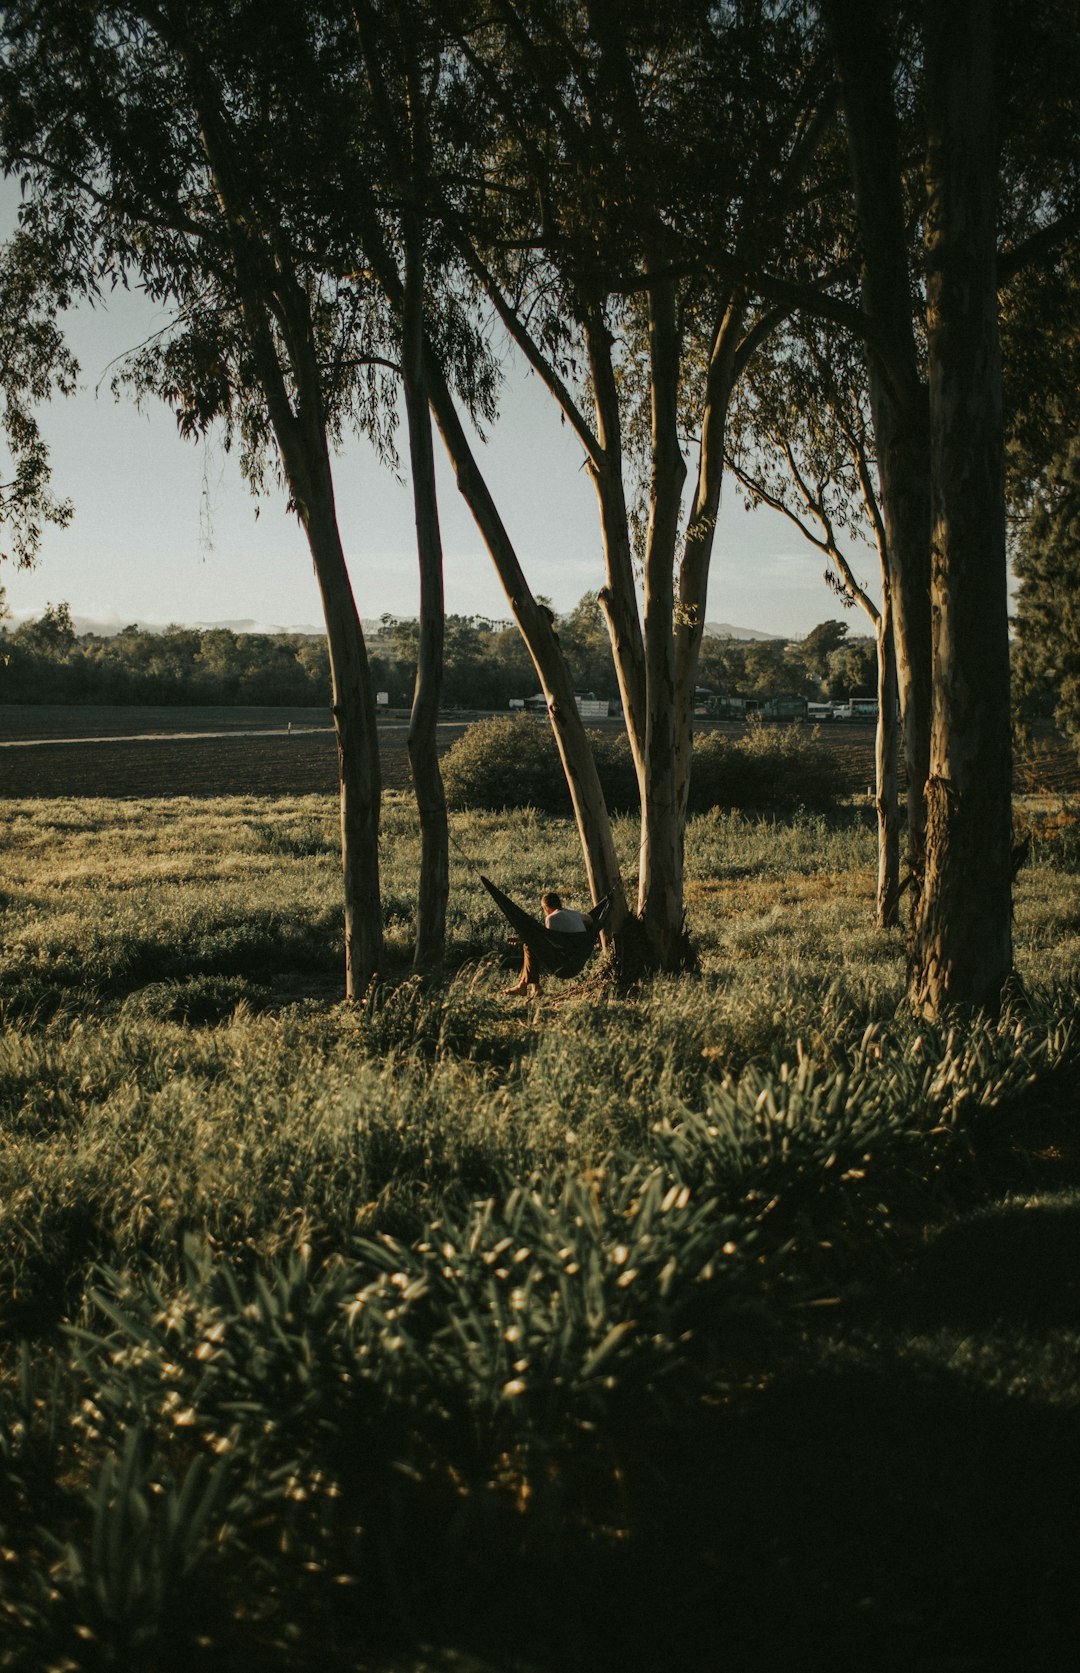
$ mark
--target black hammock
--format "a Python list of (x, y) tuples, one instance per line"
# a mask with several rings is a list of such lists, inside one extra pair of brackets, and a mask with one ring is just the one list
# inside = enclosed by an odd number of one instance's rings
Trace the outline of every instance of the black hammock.
[(592, 953), (610, 912), (612, 897), (607, 895), (584, 915), (588, 927), (582, 931), (551, 930), (519, 906), (486, 877), (480, 874), (482, 883), (543, 971), (558, 978), (568, 979), (579, 975)]

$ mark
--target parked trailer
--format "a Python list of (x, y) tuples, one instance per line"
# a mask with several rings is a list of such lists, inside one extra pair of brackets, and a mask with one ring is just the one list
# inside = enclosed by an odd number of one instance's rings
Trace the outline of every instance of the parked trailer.
[(808, 705), (805, 698), (788, 695), (783, 695), (765, 700), (760, 712), (763, 719), (771, 721), (791, 721), (806, 720)]
[(694, 713), (721, 719), (741, 720), (746, 718), (748, 701), (744, 698), (716, 693), (699, 687), (695, 692)]
[(878, 703), (876, 699), (862, 698), (855, 698), (844, 704), (835, 706), (833, 718), (842, 721), (876, 721), (878, 714)]

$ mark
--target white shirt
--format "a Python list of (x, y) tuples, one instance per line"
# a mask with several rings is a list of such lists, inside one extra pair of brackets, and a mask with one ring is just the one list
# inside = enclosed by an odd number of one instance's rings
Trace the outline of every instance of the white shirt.
[(587, 930), (588, 926), (582, 914), (572, 909), (559, 908), (552, 912), (545, 914), (545, 928), (565, 933), (583, 932)]

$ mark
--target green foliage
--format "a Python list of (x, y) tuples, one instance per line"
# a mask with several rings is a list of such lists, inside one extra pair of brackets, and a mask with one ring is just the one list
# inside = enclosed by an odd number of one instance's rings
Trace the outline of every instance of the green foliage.
[(38, 422), (37, 410), (53, 393), (74, 394), (79, 369), (56, 323), (59, 309), (48, 273), (52, 248), (50, 240), (37, 240), (18, 231), (0, 246), (0, 527), (4, 550), (0, 554), (26, 567), (35, 561), (46, 524), (62, 528), (72, 520), (71, 502), (57, 500), (51, 490), (50, 455)]
[[(604, 1541), (638, 1537), (635, 1497), (648, 1489), (640, 1437), (654, 1429), (692, 1432), (703, 1391), (718, 1401), (727, 1356), (772, 1355), (785, 1314), (888, 1271), (911, 1225), (975, 1193), (973, 1115), (998, 1123), (1050, 1068), (1077, 1067), (1074, 1030), (1046, 1035), (1017, 1016), (942, 1038), (900, 1022), (833, 1045), (832, 1064), (803, 1052), (707, 1085), (699, 1107), (670, 1108), (633, 1146), (493, 1175), (490, 1193), (477, 1199), (449, 1177), (411, 1232), (340, 1237), (339, 1252), (317, 1265), (307, 1244), (267, 1261), (230, 1258), (191, 1234), (161, 1268), (98, 1269), (63, 1348), (24, 1357), (20, 1380), (0, 1398), (0, 1440), (9, 1474), (7, 1537), (20, 1553), (4, 1574), (0, 1603), (13, 1645), (54, 1655), (91, 1642), (106, 1659), (225, 1655), (237, 1642), (264, 1643), (345, 1614), (364, 1643), (389, 1630), (388, 1597), (416, 1608), (446, 1563), (461, 1574), (496, 1551), (572, 1563), (581, 1529)], [(47, 1597), (31, 1555), (45, 1515), (53, 1554)]]
[[(534, 808), (542, 812), (565, 814), (570, 812), (570, 796), (560, 764), (556, 744), (546, 717), (493, 717), (473, 723), (455, 743), (441, 762), (448, 804), (453, 809), (483, 809)], [(635, 782), (628, 744), (623, 734), (594, 729), (588, 734), (611, 811), (628, 810), (635, 802)]]
[(798, 808), (827, 808), (837, 806), (844, 793), (843, 772), (835, 754), (813, 732), (798, 726), (775, 726), (762, 723), (751, 727), (746, 734), (733, 738), (719, 731), (699, 733), (695, 740), (690, 793), (690, 808), (701, 813), (715, 807), (737, 808), (789, 813)]
[(1048, 470), (1023, 522), (1015, 554), (1015, 568), (1020, 581), (1016, 618), (1017, 637), (1016, 674), (1022, 709), (1028, 716), (1050, 712), (1080, 752), (1080, 612), (1076, 603), (1080, 586), (1080, 440), (1074, 438), (1069, 448)]
[[(132, 625), (111, 636), (76, 633), (67, 604), (62, 603), (11, 631), (0, 630), (6, 664), (0, 661), (0, 701), (24, 703), (227, 704), (326, 706), (330, 698), (326, 643), (315, 635), (253, 633), (171, 626), (157, 632)], [(851, 639), (831, 663), (824, 654), (807, 659), (824, 630), (845, 625), (824, 623), (802, 642), (703, 639), (699, 679), (707, 687), (760, 700), (794, 692), (812, 697), (874, 690), (872, 639)], [(446, 621), (442, 699), (446, 706), (500, 710), (536, 690), (537, 675), (514, 625), (452, 614)], [(610, 699), (619, 697), (607, 632), (596, 600), (588, 596), (557, 622), (560, 644), (576, 688)], [(413, 698), (418, 622), (386, 616), (370, 630), (368, 647), (373, 688), (387, 692), (392, 707), (408, 707)]]
[(170, 626), (159, 632), (132, 625), (109, 637), (76, 633), (67, 604), (60, 604), (3, 636), (5, 662), (0, 667), (0, 700), (15, 703), (94, 703), (233, 704), (323, 706), (329, 703), (329, 673), (325, 642), (317, 637), (295, 634), (264, 634)]

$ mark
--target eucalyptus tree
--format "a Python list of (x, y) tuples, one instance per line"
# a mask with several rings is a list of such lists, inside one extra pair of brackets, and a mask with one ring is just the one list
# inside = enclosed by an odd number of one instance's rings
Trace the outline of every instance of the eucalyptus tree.
[[(899, 702), (888, 546), (860, 345), (826, 322), (805, 315), (775, 334), (750, 366), (736, 394), (730, 428), (729, 464), (753, 504), (764, 504), (785, 515), (826, 559), (825, 580), (845, 603), (859, 606), (871, 621), (876, 646), (878, 714), (875, 747), (875, 799), (878, 835), (877, 923), (883, 928), (897, 925), (900, 911)], [(876, 550), (880, 582), (880, 606), (858, 573), (851, 545), (872, 545)]]
[(995, 1003), (1010, 976), (1012, 899), (1011, 754), (1004, 458), (1005, 422), (999, 330), (1003, 288), (1022, 274), (1030, 284), (1077, 244), (1080, 224), (1080, 116), (1075, 97), (1080, 51), (1074, 8), (1055, 0), (1024, 8), (1009, 0), (961, 0), (926, 22), (926, 302), (932, 498), (933, 714), (927, 800), (927, 857), (912, 956), (912, 998), (919, 1007), (936, 1016), (953, 1005)]
[[(626, 915), (614, 842), (595, 762), (575, 703), (572, 676), (561, 650), (552, 612), (533, 592), (454, 394), (465, 385), (447, 353), (447, 333), (434, 330), (438, 309), (409, 307), (410, 269), (388, 241), (379, 199), (399, 205), (415, 239), (423, 239), (429, 271), (437, 271), (442, 294), (458, 305), (477, 294), (454, 251), (447, 229), (461, 224), (462, 190), (483, 174), (482, 148), (489, 135), (477, 129), (475, 109), (461, 74), (460, 54), (443, 5), (422, 0), (348, 0), (364, 76), (376, 106), (381, 144), (376, 172), (355, 175), (342, 221), (393, 309), (412, 322), (413, 349), (421, 338), (422, 356), (405, 360), (406, 384), (425, 393), (451, 462), (459, 491), (470, 509), (487, 548), (556, 723), (554, 732), (577, 820), (592, 897), (614, 896), (611, 922), (618, 925)], [(402, 64), (416, 61), (417, 43), (423, 43), (427, 74), (403, 73)], [(490, 398), (464, 402), (472, 416), (492, 417)], [(470, 372), (481, 360), (474, 347), (469, 357)], [(414, 434), (420, 429), (418, 400), (408, 404), (417, 414)], [(413, 141), (420, 127), (423, 147)]]
[[(243, 2), (224, 7), (135, 0), (127, 5), (9, 7), (5, 15), (5, 154), (24, 176), (29, 193), (24, 215), (29, 237), (67, 237), (78, 244), (84, 285), (100, 290), (110, 282), (137, 282), (173, 313), (173, 325), (129, 361), (123, 377), (142, 392), (153, 390), (172, 404), (182, 433), (195, 436), (219, 421), (254, 485), (276, 472), (304, 529), (323, 599), (340, 770), (347, 992), (357, 996), (382, 963), (382, 930), (378, 880), (379, 762), (368, 658), (337, 524), (331, 454), (349, 428), (361, 430), (391, 457), (395, 382), (404, 375), (417, 502), (427, 646), (441, 614), (441, 569), (426, 402), (417, 371), (424, 341), (422, 228), (401, 209), (381, 236), (404, 271), (404, 304), (395, 310), (371, 275), (344, 205), (371, 171), (378, 130), (370, 94), (358, 72), (354, 19), (348, 7), (312, 4), (263, 12)], [(445, 808), (432, 781), (438, 640), (424, 660), (412, 735), (425, 832), (416, 960), (435, 963), (442, 951), (447, 879)], [(482, 406), (485, 358), (460, 309), (449, 307), (432, 335), (448, 383), (460, 368)], [(415, 168), (424, 136), (407, 134)], [(411, 58), (405, 72), (415, 81), (420, 71)]]
[(933, 710), (927, 800), (926, 868), (915, 931), (911, 997), (927, 1012), (937, 1016), (954, 1004), (995, 1003), (1012, 971), (1011, 881), (1012, 877), (1011, 751), (1004, 475), (1004, 429), (998, 321), (997, 233), (999, 172), (992, 5), (987, 0), (956, 0), (954, 7), (928, 20), (926, 46), (927, 101), (927, 327), (932, 496), (931, 599), (933, 622)]
[[(455, 34), (438, 0), (346, 0), (376, 114), (380, 140), (377, 172), (354, 175), (343, 224), (391, 306), (406, 320), (413, 353), (402, 362), (412, 437), (425, 433), (425, 477), (432, 483), (427, 505), (435, 505), (429, 437), (424, 431), (420, 395), (426, 397), (452, 464), (458, 488), (478, 525), (556, 723), (555, 736), (576, 817), (592, 898), (614, 897), (609, 923), (617, 927), (626, 915), (613, 836), (596, 765), (575, 701), (571, 671), (561, 648), (552, 611), (534, 594), (462, 413), (486, 421), (494, 416), (492, 367), (475, 336), (464, 339), (459, 321), (469, 317), (478, 289), (462, 263), (456, 230), (462, 223), (464, 206), (486, 166), (483, 149), (490, 135), (478, 125)], [(403, 260), (385, 236), (385, 202), (395, 205), (405, 228)], [(427, 284), (416, 283), (421, 244), (426, 255)], [(432, 794), (436, 793), (437, 762), (432, 738), (430, 752)]]
[(4, 156), (25, 180), (24, 224), (30, 236), (78, 237), (86, 286), (99, 292), (110, 283), (136, 283), (172, 313), (176, 325), (138, 355), (128, 374), (143, 388), (155, 388), (172, 403), (182, 435), (198, 436), (215, 420), (224, 424), (227, 442), (240, 441), (244, 469), (257, 485), (267, 468), (278, 471), (305, 533), (322, 598), (328, 642), (340, 778), (347, 992), (357, 995), (381, 964), (382, 934), (378, 863), (379, 761), (366, 652), (335, 513), (331, 447), (360, 400), (376, 415), (381, 394), (356, 375), (357, 343), (381, 327), (355, 292), (343, 298), (308, 255), (313, 230), (310, 205), (285, 162), (304, 104), (291, 78), (287, 36), (303, 28), (300, 10), (279, 9), (255, 31), (247, 8), (164, 3), (81, 5), (11, 5), (4, 10)]
[(918, 261), (920, 139), (917, 120), (922, 65), (915, 9), (884, 0), (823, 0), (842, 98), (860, 271), (860, 306), (867, 334), (866, 381), (873, 422), (883, 549), (888, 575), (907, 775), (907, 860), (914, 902), (921, 888), (931, 713), (930, 504), (929, 426)]
[(936, 1015), (953, 1006), (996, 1002), (1011, 970), (1011, 816), (1002, 386), (998, 333), (1003, 291), (1046, 268), (1080, 229), (1076, 164), (1080, 143), (1074, 93), (1080, 47), (1070, 0), (1044, 0), (1023, 8), (1014, 0), (964, 0), (934, 9), (891, 0), (822, 0), (842, 94), (861, 273), (860, 309), (891, 576), (908, 775), (909, 855), (913, 886), (910, 992), (918, 1007)]
[[(449, 884), (449, 845), (446, 801), (438, 762), (437, 727), (442, 686), (445, 619), (442, 548), (429, 400), (429, 246), (437, 229), (426, 209), (432, 178), (433, 141), (430, 111), (441, 77), (441, 45), (422, 17), (402, 4), (379, 5), (368, 0), (351, 0), (357, 54), (351, 68), (354, 90), (358, 95), (366, 79), (371, 114), (338, 139), (342, 154), (375, 159), (375, 172), (385, 188), (381, 207), (365, 170), (354, 169), (341, 235), (342, 249), (347, 248), (349, 223), (356, 218), (359, 241), (380, 278), (382, 293), (398, 313), (401, 374), (407, 422), (420, 580), (420, 607), (416, 665), (408, 744), (421, 828), (421, 858), (415, 965), (422, 970), (442, 963)], [(395, 213), (389, 212), (386, 197), (395, 201)], [(387, 219), (397, 219), (396, 236)]]
[[(474, 191), (462, 204), (455, 227), (461, 257), (528, 365), (541, 378), (579, 441), (597, 497), (605, 576), (599, 598), (607, 623), (641, 800), (637, 955), (656, 967), (675, 968), (693, 958), (683, 921), (683, 848), (690, 768), (693, 698), (723, 466), (723, 427), (732, 389), (757, 345), (785, 310), (762, 305), (752, 277), (766, 252), (783, 257), (787, 223), (832, 117), (829, 65), (814, 50), (807, 8), (788, 4), (652, 6), (479, 0), (446, 8), (486, 163)], [(687, 508), (686, 414), (691, 385), (695, 390), (696, 473)], [(557, 736), (573, 722), (554, 699), (548, 703)]]

